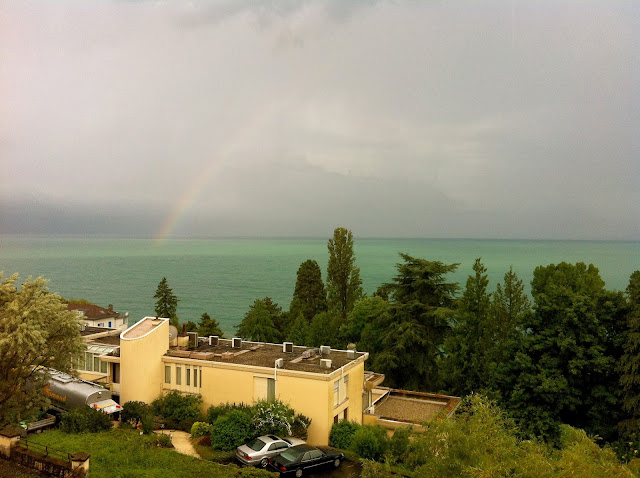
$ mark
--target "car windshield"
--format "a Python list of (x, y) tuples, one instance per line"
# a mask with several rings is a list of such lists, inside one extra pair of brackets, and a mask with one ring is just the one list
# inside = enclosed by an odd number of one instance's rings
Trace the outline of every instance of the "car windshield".
[(259, 451), (262, 450), (265, 445), (265, 442), (257, 438), (256, 438), (247, 443), (246, 445), (250, 448), (255, 451)]
[(291, 462), (298, 460), (296, 459), (305, 451), (296, 450), (292, 448), (289, 448), (284, 451), (280, 453), (280, 456), (287, 460)]

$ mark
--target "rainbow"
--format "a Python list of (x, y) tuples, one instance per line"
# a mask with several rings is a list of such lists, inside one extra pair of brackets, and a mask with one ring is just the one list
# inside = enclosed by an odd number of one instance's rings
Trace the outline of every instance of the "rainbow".
[(191, 207), (208, 184), (214, 174), (226, 161), (234, 150), (239, 146), (248, 142), (252, 134), (262, 129), (267, 122), (283, 109), (285, 102), (272, 101), (267, 103), (254, 114), (250, 120), (244, 123), (242, 127), (235, 128), (232, 133), (217, 149), (203, 171), (199, 171), (182, 196), (174, 205), (153, 238), (153, 244), (158, 245), (162, 244), (176, 227), (184, 213)]

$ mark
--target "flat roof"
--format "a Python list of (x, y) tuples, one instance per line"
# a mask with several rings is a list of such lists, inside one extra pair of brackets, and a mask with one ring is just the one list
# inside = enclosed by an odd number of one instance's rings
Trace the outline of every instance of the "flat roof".
[[(177, 357), (195, 359), (208, 361), (274, 368), (276, 359), (283, 358), (283, 366), (278, 369), (309, 372), (314, 373), (329, 374), (355, 360), (366, 355), (366, 352), (355, 352), (355, 358), (348, 358), (347, 351), (331, 349), (329, 354), (321, 355), (318, 348), (299, 346), (293, 346), (293, 351), (289, 353), (283, 352), (283, 345), (243, 341), (240, 348), (233, 348), (231, 339), (218, 339), (218, 345), (210, 345), (206, 342), (193, 349), (189, 349), (185, 347), (172, 347), (165, 355), (169, 357)], [(322, 366), (321, 359), (331, 359), (331, 367)]]
[(83, 329), (82, 327), (80, 331), (81, 336), (85, 337), (88, 336), (96, 334), (111, 332), (116, 332), (117, 330), (118, 329), (103, 327), (95, 327), (86, 325)]
[(120, 335), (108, 335), (110, 336), (99, 337), (91, 340), (88, 344), (89, 345), (97, 344), (101, 345), (114, 346), (120, 346)]
[(121, 334), (121, 338), (126, 339), (131, 339), (140, 338), (166, 321), (168, 321), (168, 319), (157, 318), (153, 317), (146, 317), (126, 330)]
[(450, 396), (432, 393), (389, 389), (381, 389), (386, 393), (374, 404), (372, 414), (376, 415), (383, 419), (389, 419), (403, 422), (419, 424), (430, 420), (441, 414), (445, 416), (450, 416), (454, 411), (460, 401), (459, 397)]

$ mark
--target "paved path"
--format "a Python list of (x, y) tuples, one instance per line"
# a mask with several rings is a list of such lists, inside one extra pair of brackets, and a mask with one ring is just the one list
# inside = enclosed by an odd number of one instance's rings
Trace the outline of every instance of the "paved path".
[(195, 457), (196, 458), (201, 458), (199, 454), (197, 453), (190, 440), (191, 436), (189, 433), (183, 431), (177, 430), (156, 430), (156, 433), (166, 434), (164, 435), (170, 434), (172, 437), (172, 443), (176, 451), (183, 454)]

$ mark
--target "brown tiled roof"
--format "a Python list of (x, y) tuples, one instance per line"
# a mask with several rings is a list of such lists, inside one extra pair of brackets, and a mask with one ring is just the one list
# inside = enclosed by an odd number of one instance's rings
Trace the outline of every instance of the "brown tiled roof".
[(79, 311), (88, 319), (96, 319), (117, 318), (121, 315), (118, 312), (114, 311), (110, 305), (111, 309), (112, 310), (91, 304), (72, 304), (67, 304), (67, 310)]
[[(292, 370), (326, 374), (330, 373), (354, 360), (347, 358), (347, 351), (331, 349), (329, 355), (321, 355), (313, 352), (318, 350), (307, 347), (293, 346), (293, 353), (284, 353), (282, 344), (275, 344), (261, 343), (242, 341), (242, 348), (232, 348), (231, 340), (220, 339), (218, 345), (212, 346), (205, 343), (192, 350), (181, 347), (171, 348), (166, 355), (170, 356), (210, 361), (274, 368), (276, 359), (283, 358), (283, 370)], [(331, 368), (321, 366), (320, 359), (331, 359)], [(356, 359), (363, 356), (364, 352), (356, 352)], [(311, 355), (307, 359), (306, 355)]]

